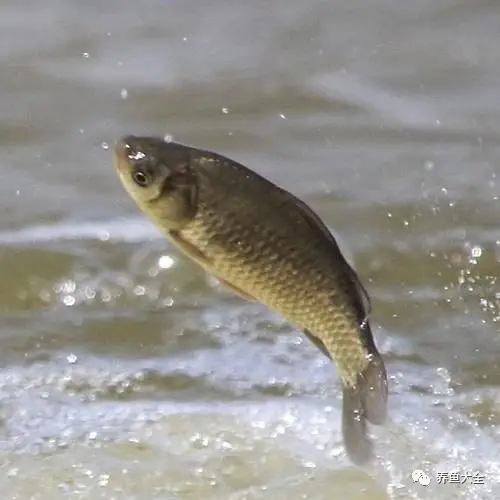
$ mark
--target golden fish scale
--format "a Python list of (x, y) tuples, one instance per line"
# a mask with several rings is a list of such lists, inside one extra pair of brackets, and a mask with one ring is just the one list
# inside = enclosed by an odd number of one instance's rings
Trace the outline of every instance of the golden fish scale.
[(343, 265), (335, 266), (333, 255), (340, 250), (328, 247), (294, 210), (275, 203), (275, 199), (259, 191), (260, 198), (256, 203), (248, 201), (248, 188), (244, 198), (237, 190), (231, 195), (218, 196), (219, 189), (210, 189), (210, 185), (200, 187), (199, 205), (196, 217), (180, 231), (182, 238), (201, 251), (210, 263), (209, 271), (238, 288), (281, 315), (292, 324), (301, 329), (306, 329), (324, 343), (336, 363), (340, 377), (349, 385), (355, 385), (357, 375), (367, 367), (367, 351), (361, 342), (359, 329), (360, 317), (353, 301), (357, 292)]
[[(175, 244), (196, 262), (245, 297), (253, 298), (279, 313), (292, 324), (306, 331), (306, 335), (318, 339), (317, 347), (332, 357), (343, 383), (342, 433), (347, 453), (356, 464), (365, 464), (373, 458), (372, 444), (367, 434), (367, 423), (382, 424), (386, 419), (387, 381), (384, 365), (374, 345), (369, 325), (361, 327), (369, 308), (368, 298), (355, 274), (343, 257), (335, 241), (315, 214), (298, 199), (244, 166), (219, 155), (176, 144), (167, 144), (160, 139), (131, 136), (123, 139), (116, 149), (115, 160), (125, 187), (143, 210)], [(155, 182), (141, 193), (130, 174), (129, 168), (145, 169), (144, 175)]]

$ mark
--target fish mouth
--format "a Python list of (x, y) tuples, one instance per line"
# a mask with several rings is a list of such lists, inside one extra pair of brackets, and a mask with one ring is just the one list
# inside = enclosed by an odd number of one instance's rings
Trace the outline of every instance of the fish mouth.
[(130, 159), (131, 147), (131, 143), (133, 143), (135, 136), (125, 136), (116, 141), (112, 149), (113, 158), (113, 162), (115, 167), (118, 172), (123, 173), (130, 169), (131, 163)]

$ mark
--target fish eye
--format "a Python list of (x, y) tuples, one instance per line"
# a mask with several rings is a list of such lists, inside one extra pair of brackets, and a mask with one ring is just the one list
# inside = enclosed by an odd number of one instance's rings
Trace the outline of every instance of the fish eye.
[(135, 170), (137, 171), (133, 172), (132, 177), (135, 183), (141, 187), (146, 187), (150, 184), (151, 178), (145, 171), (141, 170)]

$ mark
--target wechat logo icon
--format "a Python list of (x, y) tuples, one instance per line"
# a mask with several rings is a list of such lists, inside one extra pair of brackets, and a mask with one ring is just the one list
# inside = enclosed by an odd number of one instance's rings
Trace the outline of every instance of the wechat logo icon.
[(418, 482), (423, 486), (428, 486), (430, 483), (430, 477), (423, 471), (419, 469), (415, 469), (412, 473), (411, 477), (412, 477), (413, 482)]

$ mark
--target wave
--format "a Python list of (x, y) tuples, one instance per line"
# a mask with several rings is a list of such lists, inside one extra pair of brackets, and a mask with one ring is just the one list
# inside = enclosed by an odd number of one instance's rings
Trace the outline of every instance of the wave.
[(162, 238), (161, 233), (155, 228), (153, 224), (143, 218), (120, 218), (116, 219), (77, 223), (70, 223), (66, 222), (49, 225), (40, 225), (23, 228), (18, 230), (0, 231), (0, 245), (8, 246), (13, 245), (27, 245), (61, 241), (82, 240), (137, 242)]

